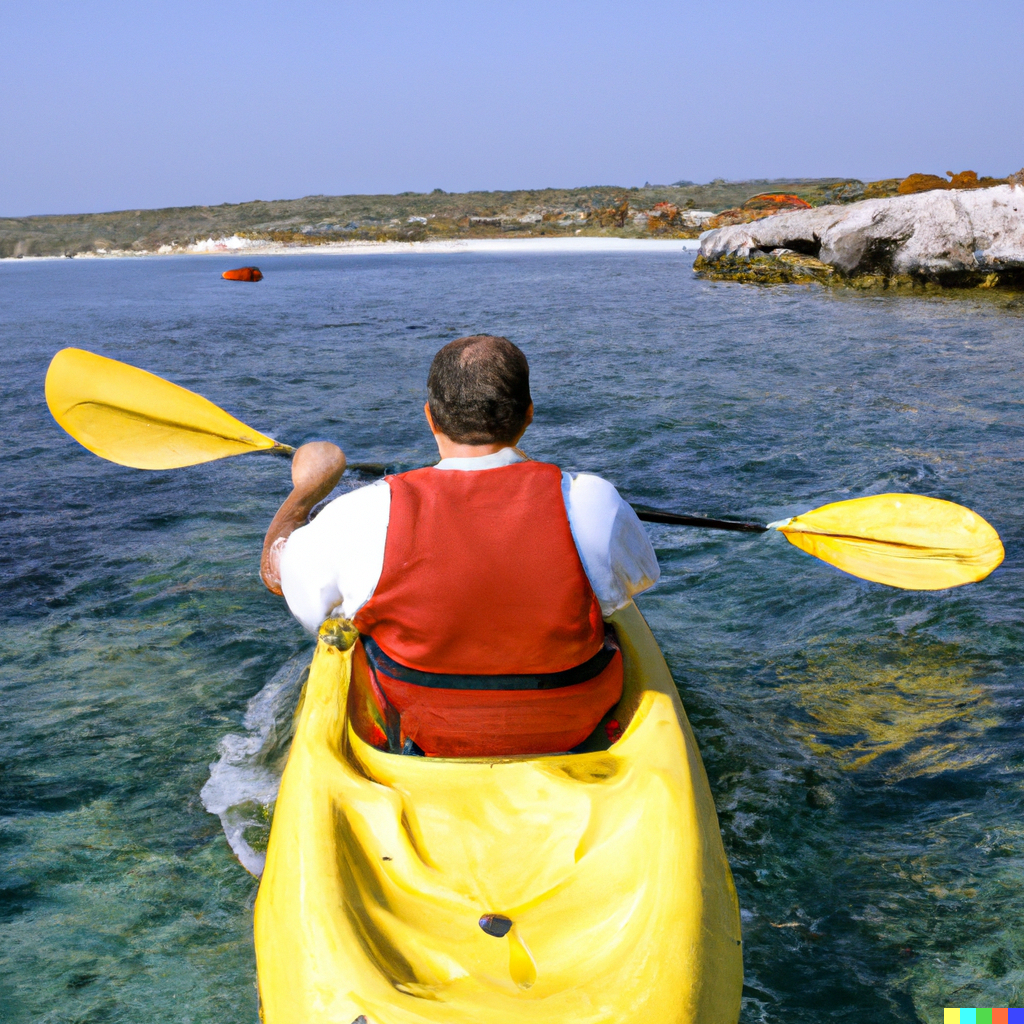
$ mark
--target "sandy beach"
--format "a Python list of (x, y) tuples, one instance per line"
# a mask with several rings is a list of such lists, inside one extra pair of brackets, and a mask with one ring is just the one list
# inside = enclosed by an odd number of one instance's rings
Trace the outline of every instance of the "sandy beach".
[[(504, 239), (458, 239), (422, 242), (382, 242), (366, 241), (301, 245), (254, 241), (233, 236), (226, 239), (209, 239), (181, 248), (162, 247), (162, 252), (121, 250), (77, 254), (74, 259), (138, 258), (160, 256), (199, 255), (237, 255), (240, 260), (272, 255), (364, 255), (486, 253), (554, 254), (608, 252), (662, 252), (696, 250), (699, 245), (698, 239), (634, 239), (588, 236), (580, 237)], [(42, 261), (68, 258), (63, 256), (7, 257), (8, 262), (16, 260)]]

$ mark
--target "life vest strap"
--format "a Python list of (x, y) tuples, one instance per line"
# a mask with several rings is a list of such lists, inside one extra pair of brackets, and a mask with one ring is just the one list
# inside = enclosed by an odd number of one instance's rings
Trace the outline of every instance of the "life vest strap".
[(367, 659), (374, 670), (390, 678), (414, 685), (437, 689), (514, 691), (519, 690), (546, 690), (562, 688), (590, 681), (602, 673), (610, 663), (619, 648), (613, 629), (607, 626), (603, 645), (595, 655), (581, 664), (569, 669), (554, 673), (540, 674), (465, 675), (427, 672), (405, 666), (388, 656), (370, 636), (363, 635), (362, 640)]

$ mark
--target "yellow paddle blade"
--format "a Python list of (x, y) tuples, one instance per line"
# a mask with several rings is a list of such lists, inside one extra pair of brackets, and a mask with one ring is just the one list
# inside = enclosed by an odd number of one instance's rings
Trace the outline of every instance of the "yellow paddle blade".
[(292, 451), (243, 423), (201, 396), (134, 366), (79, 349), (66, 347), (54, 356), (48, 369), (45, 384), (46, 403), (58, 424), (88, 450), (115, 463), (139, 469), (173, 469), (260, 450)]
[(912, 494), (881, 494), (831, 504), (774, 525), (793, 545), (853, 575), (879, 583), (910, 590), (939, 590), (979, 581), (991, 573), (1003, 561), (1004, 551), (999, 535), (993, 527), (970, 509), (944, 500)]

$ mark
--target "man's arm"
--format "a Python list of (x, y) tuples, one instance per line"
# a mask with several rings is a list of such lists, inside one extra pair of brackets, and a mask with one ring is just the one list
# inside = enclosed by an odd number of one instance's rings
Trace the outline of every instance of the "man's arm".
[(597, 476), (582, 473), (574, 477), (563, 473), (563, 495), (573, 536), (585, 570), (606, 617), (627, 604), (636, 595), (652, 587), (661, 575), (656, 554), (644, 528), (631, 506), (622, 499), (613, 485)]
[(344, 472), (347, 459), (339, 447), (329, 442), (312, 442), (298, 448), (292, 459), (293, 490), (277, 512), (266, 533), (261, 560), (261, 577), (268, 590), (278, 595), (282, 594), (280, 579), (280, 557), (286, 541), (293, 531), (305, 524), (311, 509), (331, 492)]

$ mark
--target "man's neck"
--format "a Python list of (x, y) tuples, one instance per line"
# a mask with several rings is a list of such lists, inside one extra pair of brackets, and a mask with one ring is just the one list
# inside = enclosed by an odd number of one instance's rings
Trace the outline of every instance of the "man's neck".
[(435, 434), (435, 438), (441, 459), (460, 459), (480, 457), (494, 454), (510, 446), (506, 443), (494, 443), (474, 445), (455, 442), (443, 435)]

